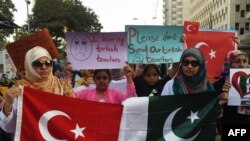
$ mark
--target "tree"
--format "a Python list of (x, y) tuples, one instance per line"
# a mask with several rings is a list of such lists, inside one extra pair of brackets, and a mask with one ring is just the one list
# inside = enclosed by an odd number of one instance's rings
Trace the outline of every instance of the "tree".
[[(18, 10), (15, 9), (15, 5), (14, 5), (11, 0), (1, 0), (0, 3), (1, 7), (0, 5), (0, 14), (9, 19), (12, 21), (14, 21), (13, 19), (14, 17), (13, 12)], [(14, 33), (14, 29), (0, 29), (0, 50), (4, 48), (4, 44), (6, 43), (7, 36), (8, 37), (12, 34)]]
[(70, 32), (74, 31), (81, 32), (99, 32), (102, 28), (101, 24), (99, 22), (98, 17), (92, 10), (92, 9), (87, 8), (82, 5), (81, 1), (77, 0), (36, 0), (36, 2), (33, 9), (33, 14), (30, 18), (30, 24), (31, 30), (35, 31), (39, 29), (46, 28), (48, 28), (51, 34), (55, 40), (57, 44), (59, 43), (62, 38), (64, 38), (65, 34), (66, 31)]
[(29, 33), (28, 33), (26, 24), (20, 28), (16, 31), (15, 35), (13, 35), (13, 39), (16, 40), (18, 40), (24, 37), (29, 35)]

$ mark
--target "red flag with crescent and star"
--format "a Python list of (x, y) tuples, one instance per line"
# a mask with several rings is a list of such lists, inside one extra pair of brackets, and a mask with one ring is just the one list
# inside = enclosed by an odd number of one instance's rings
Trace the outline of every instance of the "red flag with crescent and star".
[(51, 141), (67, 140), (74, 141), (118, 141), (119, 130), (123, 107), (122, 105), (96, 102), (89, 101), (66, 97), (48, 93), (30, 88), (26, 87), (24, 89), (24, 94), (18, 97), (18, 108), (23, 110), (18, 110), (16, 132), (15, 136), (15, 140), (22, 141), (32, 140), (37, 141), (42, 141), (46, 140)]
[(221, 75), (223, 64), (224, 66), (225, 59), (229, 51), (237, 49), (237, 44), (233, 41), (233, 37), (237, 36), (236, 32), (222, 31), (202, 30), (201, 30), (196, 34), (186, 34), (186, 44), (187, 48), (193, 48), (191, 47), (199, 48), (202, 52), (204, 56), (206, 61), (207, 75), (209, 77), (217, 77)]
[(199, 30), (199, 27), (200, 23), (199, 22), (185, 21), (184, 22), (184, 26), (183, 31), (184, 29), (184, 34), (197, 34)]

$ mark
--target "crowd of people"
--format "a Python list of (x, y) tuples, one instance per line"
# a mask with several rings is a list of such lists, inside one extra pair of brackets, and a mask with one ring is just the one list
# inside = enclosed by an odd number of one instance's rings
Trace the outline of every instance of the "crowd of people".
[[(40, 46), (36, 46), (28, 51), (25, 56), (25, 60), (24, 64), (25, 70), (25, 75), (13, 82), (10, 82), (5, 90), (1, 90), (0, 101), (0, 119), (1, 133), (0, 140), (11, 140), (11, 137), (9, 133), (15, 133), (15, 129), (17, 114), (17, 98), (22, 92), (24, 86), (33, 88), (59, 95), (81, 99), (117, 104), (121, 104), (127, 98), (136, 96), (140, 97), (147, 96), (154, 96), (177, 95), (198, 93), (212, 91), (216, 91), (220, 94), (218, 96), (220, 108), (218, 108), (218, 133), (223, 134), (223, 126), (229, 124), (250, 124), (250, 107), (245, 107), (227, 106), (228, 95), (231, 85), (229, 81), (229, 73), (228, 68), (223, 71), (221, 76), (213, 83), (209, 81), (206, 75), (206, 66), (205, 59), (202, 53), (199, 49), (193, 48), (187, 49), (183, 52), (179, 63), (174, 63), (171, 69), (163, 74), (160, 66), (155, 64), (139, 65), (132, 65), (127, 63), (122, 69), (110, 70), (106, 69), (73, 71), (68, 62), (63, 68), (54, 64), (50, 55), (46, 49)], [(227, 59), (228, 67), (233, 68), (248, 68), (248, 58), (245, 52), (239, 50), (235, 50), (228, 53)], [(126, 92), (123, 92), (118, 89), (113, 89), (109, 88), (109, 83), (121, 80), (126, 83)], [(82, 85), (89, 86), (87, 85), (95, 83), (95, 88), (85, 89), (75, 92), (73, 88)], [(62, 75), (62, 71), (65, 71), (64, 75)], [(76, 75), (80, 77), (76, 80)], [(243, 107), (245, 111), (241, 111)], [(1, 88), (4, 87), (1, 83)]]

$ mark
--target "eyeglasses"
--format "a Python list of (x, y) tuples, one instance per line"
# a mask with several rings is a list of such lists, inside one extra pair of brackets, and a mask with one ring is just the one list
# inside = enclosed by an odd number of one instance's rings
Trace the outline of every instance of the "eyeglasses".
[(40, 67), (40, 68), (44, 66), (45, 65), (47, 67), (51, 67), (53, 63), (51, 60), (48, 60), (43, 62), (37, 61), (35, 61), (31, 64), (35, 67)]
[(190, 63), (192, 67), (196, 67), (200, 65), (198, 60), (188, 61), (190, 60), (183, 60), (182, 63), (183, 66), (188, 66)]

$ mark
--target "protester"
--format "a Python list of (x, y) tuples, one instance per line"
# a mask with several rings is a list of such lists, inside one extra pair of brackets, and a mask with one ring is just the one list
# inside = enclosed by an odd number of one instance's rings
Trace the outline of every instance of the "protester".
[(14, 133), (15, 131), (16, 120), (17, 114), (17, 110), (21, 110), (22, 109), (17, 109), (17, 99), (16, 99), (23, 91), (23, 87), (21, 86), (25, 86), (41, 90), (47, 92), (55, 94), (60, 95), (71, 97), (74, 97), (74, 93), (72, 87), (68, 85), (68, 84), (65, 80), (59, 79), (55, 76), (53, 76), (52, 71), (52, 59), (50, 55), (46, 49), (42, 47), (36, 46), (28, 51), (25, 56), (25, 60), (24, 65), (26, 75), (25, 75), (23, 79), (17, 81), (15, 85), (7, 90), (7, 93), (3, 109), (0, 114), (0, 125), (3, 130), (7, 132)]
[(190, 49), (185, 50), (182, 55), (180, 60), (181, 64), (180, 68), (176, 77), (167, 82), (162, 92), (162, 95), (177, 95), (182, 94), (197, 93), (209, 91), (214, 91), (214, 89), (212, 85), (208, 82), (206, 74), (205, 61), (204, 57), (200, 51), (198, 49), (194, 48), (190, 48)]
[[(206, 75), (206, 71), (205, 60), (203, 55), (199, 49), (194, 48), (190, 48), (186, 50), (185, 50), (182, 55), (180, 61), (180, 68), (178, 71), (177, 76), (172, 79), (166, 83), (163, 90), (161, 95), (175, 95), (190, 94), (206, 92), (211, 92), (215, 91), (214, 87), (213, 86), (208, 80)], [(230, 89), (230, 84), (226, 83), (222, 85), (224, 90), (219, 93), (219, 104), (222, 105), (226, 103), (227, 102), (229, 87)], [(218, 116), (217, 118), (221, 117), (222, 112), (221, 109), (221, 105), (219, 109), (218, 107)]]
[[(230, 68), (249, 68), (248, 62), (248, 58), (246, 53), (240, 50), (233, 50), (235, 51), (230, 51), (227, 56), (227, 60), (228, 66), (225, 66), (224, 70), (221, 75), (221, 76), (214, 84), (214, 86), (217, 90), (224, 91), (223, 86), (225, 82), (229, 81), (230, 77), (229, 75), (230, 71)], [(222, 127), (238, 125), (250, 125), (250, 107), (234, 106), (227, 106), (226, 103), (223, 107)]]
[[(11, 141), (11, 134), (9, 134), (4, 131), (0, 128), (0, 141)], [(0, 111), (1, 111), (4, 101), (3, 95), (2, 94), (0, 90)]]
[[(182, 94), (199, 93), (204, 92), (215, 91), (215, 90), (212, 84), (210, 84), (208, 80), (206, 75), (206, 71), (205, 60), (203, 55), (200, 51), (199, 49), (194, 48), (190, 48), (186, 50), (185, 50), (182, 55), (180, 61), (180, 68), (177, 73), (176, 77), (175, 77), (166, 83), (163, 90), (161, 95), (178, 95)], [(227, 100), (228, 90), (226, 94), (226, 92), (222, 92), (220, 96), (220, 104), (225, 104)], [(225, 86), (225, 90), (230, 88)]]
[(136, 64), (135, 66), (134, 64), (135, 76), (139, 76), (137, 77), (141, 76), (142, 73), (145, 66), (144, 64)]
[(134, 79), (134, 81), (136, 89), (137, 96), (141, 97), (142, 96), (158, 96), (160, 95), (164, 85), (170, 79), (161, 79), (160, 76), (160, 72), (159, 67), (155, 64), (147, 64), (149, 65), (145, 65), (140, 76), (136, 76)]
[(94, 70), (94, 81), (96, 85), (96, 88), (92, 89), (86, 89), (76, 92), (76, 96), (78, 99), (82, 99), (86, 100), (104, 102), (109, 103), (120, 104), (127, 98), (135, 96), (135, 87), (132, 79), (133, 75), (133, 71), (131, 67), (127, 64), (124, 68), (124, 72), (126, 76), (127, 80), (127, 93), (125, 94), (123, 93), (119, 90), (115, 89), (111, 89), (109, 88), (109, 84), (111, 81), (111, 77), (110, 70), (106, 69), (102, 69)]
[(126, 77), (124, 73), (123, 69), (112, 69), (110, 70), (111, 76), (111, 83), (126, 83), (127, 82)]
[(10, 87), (12, 86), (14, 82), (10, 79), (9, 79), (7, 74), (2, 74), (1, 81), (1, 83), (3, 86)]
[(94, 83), (92, 73), (93, 75), (92, 70), (90, 70), (84, 69), (86, 70), (82, 69), (79, 71), (80, 75), (78, 79), (76, 79), (75, 87), (78, 87), (83, 85), (87, 87), (88, 85), (89, 87), (89, 85)]
[(53, 75), (59, 77), (57, 78), (62, 78), (63, 76), (62, 71), (63, 71), (60, 65), (55, 62), (53, 62), (53, 72), (52, 70)]

